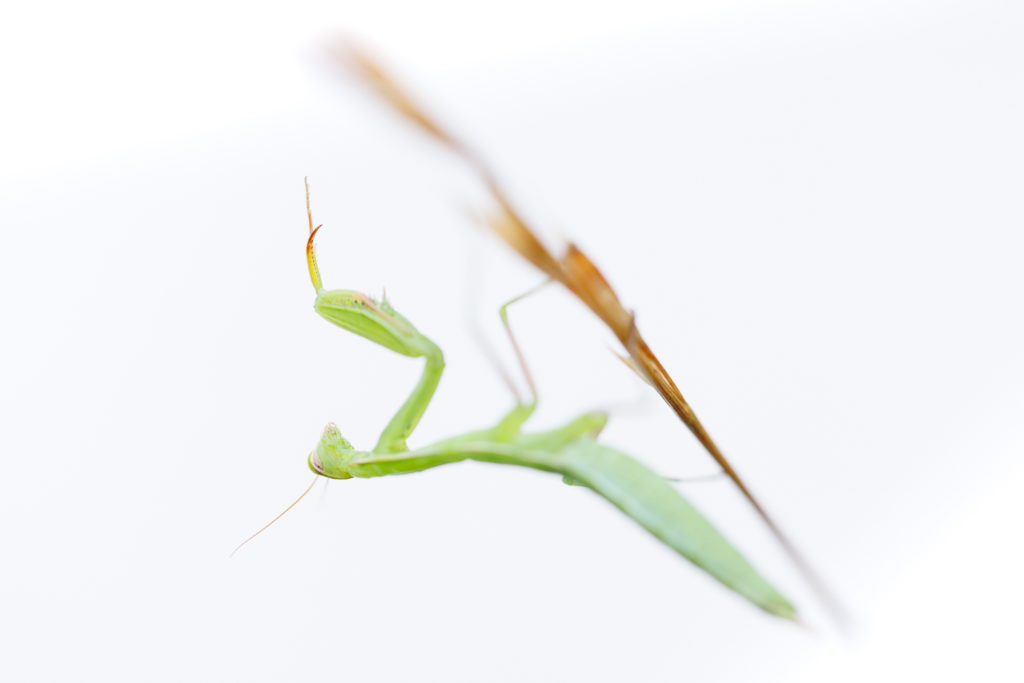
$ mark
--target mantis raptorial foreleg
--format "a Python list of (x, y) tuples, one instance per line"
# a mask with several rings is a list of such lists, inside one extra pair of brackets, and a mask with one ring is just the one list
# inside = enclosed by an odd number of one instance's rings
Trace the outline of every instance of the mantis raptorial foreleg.
[(423, 372), (414, 390), (385, 427), (375, 447), (375, 452), (399, 452), (407, 449), (406, 440), (413, 432), (431, 400), (442, 375), (445, 365), (442, 353), (439, 348), (430, 343), (424, 356), (426, 360)]
[(310, 232), (306, 247), (307, 261), (311, 280), (317, 295), (313, 308), (323, 317), (338, 326), (403, 355), (425, 358), (424, 370), (415, 388), (384, 429), (375, 447), (375, 452), (400, 452), (407, 449), (406, 440), (413, 432), (431, 400), (444, 370), (444, 360), (442, 352), (430, 339), (423, 335), (406, 319), (393, 309), (386, 300), (378, 302), (361, 293), (349, 290), (336, 290), (328, 291), (323, 288), (315, 254), (314, 239), (321, 226), (313, 227), (307, 178), (306, 183), (306, 201)]

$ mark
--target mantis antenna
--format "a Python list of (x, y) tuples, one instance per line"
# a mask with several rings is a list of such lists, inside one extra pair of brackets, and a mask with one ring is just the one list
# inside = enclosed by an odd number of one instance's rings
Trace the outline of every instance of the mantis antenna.
[(234, 556), (241, 548), (276, 522), (300, 502), (311, 490), (318, 480), (320, 475), (315, 475), (313, 481), (301, 495), (283, 511), (275, 517), (269, 522), (238, 545), (230, 554), (229, 558)]

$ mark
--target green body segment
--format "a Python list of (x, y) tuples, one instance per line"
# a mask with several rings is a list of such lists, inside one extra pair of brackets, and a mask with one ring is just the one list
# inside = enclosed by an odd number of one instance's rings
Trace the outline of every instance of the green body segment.
[(400, 354), (413, 357), (422, 355), (419, 341), (425, 338), (403, 317), (364, 294), (350, 290), (320, 290), (314, 303), (314, 310), (326, 320), (344, 329)]
[(374, 451), (380, 453), (402, 452), (407, 449), (406, 440), (418, 424), (437, 387), (445, 366), (442, 351), (430, 339), (423, 335), (405, 318), (392, 308), (386, 300), (378, 302), (361, 293), (350, 290), (318, 290), (313, 309), (329, 322), (403, 355), (426, 358), (424, 370), (416, 387), (382, 432)]
[(621, 510), (653, 535), (726, 586), (743, 596), (767, 612), (791, 620), (797, 615), (794, 606), (757, 572), (747, 560), (669, 483), (636, 460), (620, 452), (589, 439), (583, 439), (566, 447), (558, 455), (566, 461), (564, 475), (592, 489)]
[(378, 453), (393, 453), (407, 450), (406, 441), (420, 421), (426, 406), (421, 397), (426, 396), (428, 402), (436, 390), (445, 366), (443, 356), (439, 348), (434, 346), (426, 356), (424, 370), (414, 390), (385, 427), (374, 449)]
[[(786, 619), (795, 618), (795, 608), (759, 574), (743, 556), (674, 488), (661, 477), (633, 458), (583, 435), (570, 439), (568, 431), (555, 430), (541, 434), (523, 434), (507, 443), (459, 438), (401, 454), (385, 455), (353, 452), (343, 470), (350, 476), (363, 478), (411, 473), (466, 460), (524, 467), (560, 474), (574, 483), (590, 488), (618, 508), (657, 538), (722, 583), (767, 612)], [(597, 414), (588, 414), (569, 424), (579, 427), (597, 422)]]

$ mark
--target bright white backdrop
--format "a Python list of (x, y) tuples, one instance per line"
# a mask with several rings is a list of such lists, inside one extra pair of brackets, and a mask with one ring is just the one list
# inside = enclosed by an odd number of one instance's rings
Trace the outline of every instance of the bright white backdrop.
[[(0, 362), (1, 453), (0, 680), (493, 681), (1020, 680), (1023, 465), (1024, 336), (1021, 309), (1024, 12), (1012, 2), (448, 3), (180, 3), (158, 9), (137, 3), (25, 4), (6, 10), (0, 33), (0, 283), (4, 321)], [(799, 605), (817, 635), (780, 624), (748, 607), (651, 540), (599, 499), (539, 474), (467, 464), (394, 480), (331, 483), (229, 562), (227, 552), (309, 483), (304, 457), (330, 419), (357, 445), (370, 443), (415, 378), (419, 365), (346, 335), (315, 317), (304, 262), (303, 175), (311, 175), (326, 286), (387, 292), (395, 305), (445, 348), (450, 368), (417, 437), (420, 443), (494, 420), (509, 400), (467, 331), (467, 309), (500, 347), (495, 307), (538, 277), (462, 218), (484, 196), (466, 172), (329, 69), (320, 50), (339, 29), (362, 38), (492, 161), (550, 237), (572, 236), (605, 270), (712, 434), (856, 615), (854, 634), (841, 639), (743, 501), (724, 481), (684, 488)], [(714, 470), (694, 440), (608, 351), (609, 337), (566, 295), (551, 289), (513, 312), (541, 389), (543, 424), (594, 406), (620, 406), (606, 438), (668, 474), (687, 476)]]

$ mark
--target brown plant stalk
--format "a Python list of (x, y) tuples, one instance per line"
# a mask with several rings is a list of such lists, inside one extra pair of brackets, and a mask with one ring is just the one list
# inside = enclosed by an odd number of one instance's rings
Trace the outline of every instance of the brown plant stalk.
[(514, 207), (490, 168), (474, 151), (432, 119), (389, 74), (364, 52), (347, 43), (336, 46), (335, 55), (346, 69), (352, 71), (408, 121), (460, 157), (478, 175), (498, 207), (486, 220), (488, 225), (504, 242), (551, 279), (561, 283), (605, 323), (622, 345), (628, 355), (624, 360), (653, 387), (704, 447), (750, 503), (790, 558), (838, 622), (846, 622), (843, 609), (800, 553), (755, 497), (716, 445), (668, 373), (645, 341), (636, 325), (634, 312), (626, 309), (600, 270), (575, 244), (570, 243), (561, 257), (557, 258), (544, 246)]

